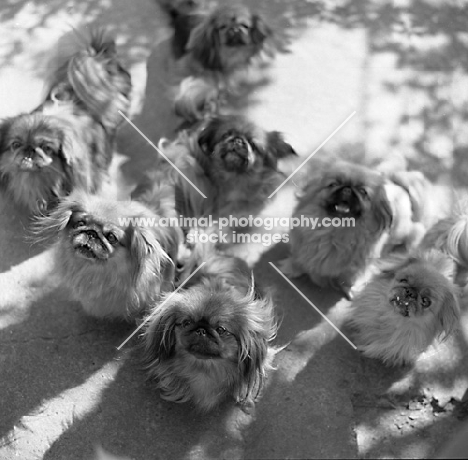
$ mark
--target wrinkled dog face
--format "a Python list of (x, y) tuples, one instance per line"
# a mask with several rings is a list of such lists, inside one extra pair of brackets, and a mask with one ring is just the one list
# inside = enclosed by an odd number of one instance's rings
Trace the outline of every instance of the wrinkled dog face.
[(441, 299), (434, 290), (425, 283), (421, 283), (420, 275), (416, 271), (421, 269), (421, 267), (411, 267), (402, 270), (396, 274), (390, 294), (389, 302), (395, 309), (398, 313), (405, 317), (418, 317), (429, 313), (430, 310), (437, 312)]
[(39, 114), (33, 114), (31, 115), (21, 115), (12, 120), (10, 125), (5, 126), (2, 136), (1, 170), (6, 173), (30, 173), (39, 172), (44, 169), (48, 168), (61, 170), (61, 159), (63, 155), (61, 145), (62, 133), (59, 128), (52, 123), (51, 120)]
[(248, 10), (242, 9), (231, 10), (233, 11), (227, 11), (223, 14), (220, 14), (216, 21), (215, 25), (221, 44), (227, 47), (240, 47), (251, 44), (252, 40), (251, 34), (254, 27), (252, 16)]
[(252, 145), (247, 137), (240, 132), (235, 130), (230, 130), (222, 134), (220, 141), (215, 146), (213, 150), (213, 154), (223, 161), (224, 164), (227, 171), (242, 173), (250, 169), (253, 165), (255, 161), (255, 154)]
[(329, 215), (339, 217), (351, 217), (358, 218), (369, 209), (372, 198), (373, 200), (374, 191), (372, 185), (357, 177), (348, 176), (345, 174), (328, 174), (322, 182), (322, 190), (321, 194), (323, 198), (322, 205)]
[(129, 238), (125, 231), (120, 227), (109, 221), (106, 221), (85, 213), (84, 211), (76, 210), (72, 214), (67, 227), (68, 233), (72, 247), (76, 256), (92, 261), (100, 262), (104, 262), (113, 257), (119, 252), (126, 251)]
[(229, 312), (230, 305), (228, 296), (199, 292), (199, 295), (191, 296), (192, 305), (182, 308), (177, 318), (175, 325), (176, 349), (190, 355), (193, 359), (200, 360), (225, 359), (236, 363), (238, 356), (238, 343), (235, 335), (235, 326)]

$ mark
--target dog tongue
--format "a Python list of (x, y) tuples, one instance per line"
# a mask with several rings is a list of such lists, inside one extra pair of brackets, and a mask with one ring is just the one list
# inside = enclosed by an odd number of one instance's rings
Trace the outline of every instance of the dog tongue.
[(343, 203), (342, 203), (335, 205), (336, 212), (337, 211), (341, 213), (348, 213), (350, 212), (350, 208), (347, 204)]

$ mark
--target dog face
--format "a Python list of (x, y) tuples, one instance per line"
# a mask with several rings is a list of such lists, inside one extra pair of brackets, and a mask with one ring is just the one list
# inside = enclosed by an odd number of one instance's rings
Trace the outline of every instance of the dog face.
[(247, 65), (252, 57), (260, 52), (267, 37), (271, 35), (271, 30), (258, 15), (252, 14), (245, 6), (237, 4), (230, 4), (216, 9), (197, 27), (192, 31), (187, 47), (187, 51), (192, 53), (195, 58), (205, 69), (226, 72)]
[(198, 142), (205, 154), (217, 165), (217, 169), (240, 174), (251, 170), (257, 166), (268, 166), (276, 168), (278, 159), (296, 154), (292, 147), (284, 141), (281, 135), (275, 131), (266, 133), (261, 131), (241, 117), (230, 116), (212, 118), (199, 135)]
[(436, 323), (439, 329), (443, 330), (448, 334), (455, 326), (458, 316), (459, 307), (455, 289), (453, 283), (454, 263), (448, 256), (438, 251), (430, 251), (423, 254), (410, 257), (402, 264), (384, 272), (391, 278), (387, 299), (389, 305), (398, 314), (413, 321)]
[[(83, 179), (83, 185), (89, 174), (86, 151), (76, 135), (68, 123), (54, 116), (46, 116), (39, 113), (25, 114), (5, 120), (0, 126), (0, 176), (6, 182), (6, 186), (15, 201), (35, 213), (42, 211), (59, 198), (68, 194), (76, 182)], [(72, 167), (80, 162), (80, 168), (75, 172)]]
[(158, 380), (162, 395), (166, 399), (178, 402), (193, 400), (202, 411), (210, 410), (229, 394), (239, 400), (254, 397), (253, 393), (261, 389), (266, 371), (270, 366), (268, 354), (268, 342), (276, 336), (276, 327), (271, 299), (257, 296), (252, 288), (245, 294), (240, 290), (226, 288), (226, 282), (213, 277), (204, 278), (186, 290), (171, 295), (162, 304), (156, 305), (149, 319), (143, 338), (144, 342), (143, 356), (150, 375)]
[(59, 125), (54, 119), (45, 117), (39, 114), (28, 115), (24, 114), (4, 122), (1, 127), (0, 168), (3, 174), (11, 175), (23, 173), (37, 173), (48, 168), (57, 173), (63, 172), (62, 164), (65, 160), (64, 145), (64, 134)]
[(380, 230), (390, 227), (392, 220), (392, 210), (385, 193), (384, 178), (367, 168), (344, 162), (339, 162), (333, 165), (329, 164), (322, 168), (318, 168), (314, 177), (306, 189), (305, 195), (314, 202), (330, 217), (352, 217), (356, 219), (365, 218), (371, 218), (376, 221)]

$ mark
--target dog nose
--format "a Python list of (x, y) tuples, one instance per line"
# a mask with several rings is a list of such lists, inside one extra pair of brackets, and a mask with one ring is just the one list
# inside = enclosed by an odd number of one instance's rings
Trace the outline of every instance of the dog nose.
[(199, 328), (196, 330), (196, 334), (202, 336), (206, 336), (206, 330), (203, 328)]
[(351, 187), (346, 186), (341, 189), (341, 194), (344, 196), (350, 196), (352, 194), (352, 190)]

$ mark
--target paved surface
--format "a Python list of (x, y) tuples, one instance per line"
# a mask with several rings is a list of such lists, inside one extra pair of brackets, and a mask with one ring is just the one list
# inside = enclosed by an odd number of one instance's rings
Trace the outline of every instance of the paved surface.
[[(237, 247), (233, 250), (247, 258), (260, 282), (273, 288), (282, 324), (276, 343), (290, 345), (278, 355), (275, 371), (263, 396), (250, 415), (229, 404), (202, 418), (190, 406), (164, 403), (133, 362), (127, 349), (115, 350), (134, 326), (89, 318), (54, 279), (49, 251), (26, 242), (29, 220), (0, 195), (0, 459), (91, 460), (96, 444), (113, 454), (138, 460), (156, 459), (275, 458), (428, 458), (462, 425), (464, 392), (468, 386), (466, 357), (467, 321), (457, 338), (424, 355), (413, 369), (390, 369), (359, 356), (269, 265), (287, 255), (286, 245)], [(465, 141), (462, 126), (466, 64), (460, 57), (466, 50), (458, 35), (464, 16), (449, 5), (437, 8), (438, 2), (417, 3), (417, 26), (429, 36), (411, 34), (395, 16), (396, 8), (411, 4), (399, 0), (390, 8), (379, 2), (346, 1), (331, 14), (312, 1), (259, 0), (251, 3), (266, 14), (278, 32), (279, 51), (272, 63), (258, 74), (266, 77), (239, 109), (267, 129), (280, 129), (303, 157), (312, 151), (353, 111), (357, 113), (327, 145), (324, 152), (366, 158), (387, 157), (423, 168), (435, 180), (445, 180), (455, 167), (454, 180), (463, 181)], [(5, 116), (32, 109), (39, 101), (51, 57), (62, 54), (74, 36), (70, 28), (97, 21), (107, 25), (117, 34), (125, 63), (131, 68), (135, 84), (135, 122), (153, 140), (172, 135), (176, 120), (171, 116), (169, 95), (175, 75), (167, 56), (167, 26), (156, 5), (149, 0), (70, 1), (33, 2), (5, 0), (0, 8), (0, 115)], [(141, 176), (141, 171), (154, 165), (155, 152), (128, 126), (123, 128), (115, 169), (122, 197)], [(342, 325), (348, 309), (335, 293), (317, 289), (302, 277), (295, 284), (338, 326)], [(292, 212), (294, 184), (280, 192), (263, 214), (285, 216)], [(56, 42), (67, 31), (68, 38)], [(295, 165), (283, 165), (289, 172)], [(437, 81), (436, 91), (429, 83)]]

